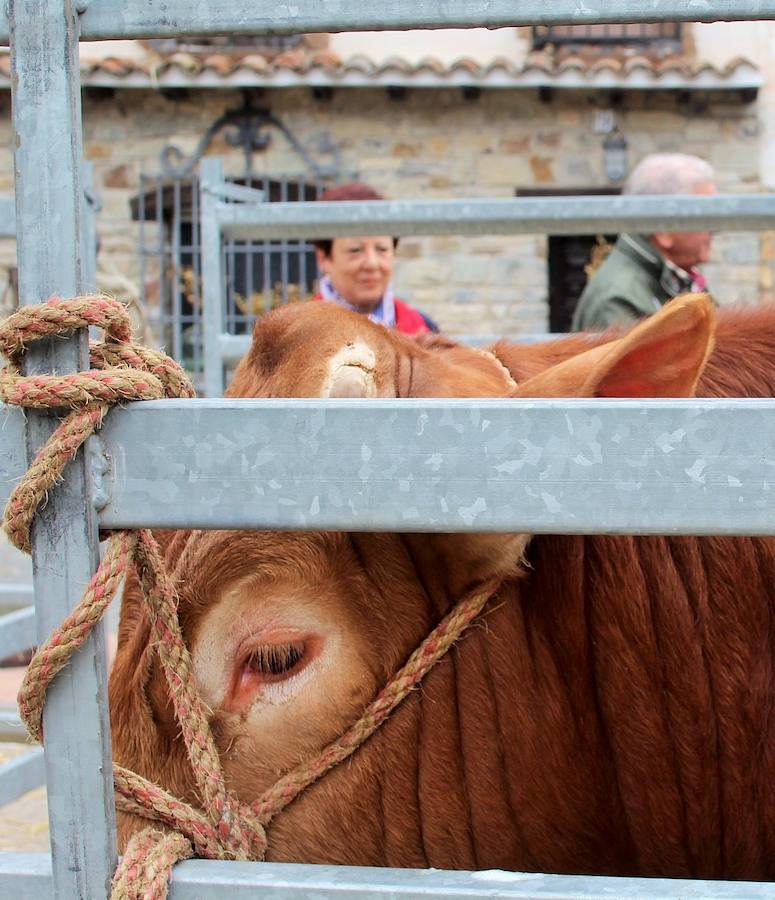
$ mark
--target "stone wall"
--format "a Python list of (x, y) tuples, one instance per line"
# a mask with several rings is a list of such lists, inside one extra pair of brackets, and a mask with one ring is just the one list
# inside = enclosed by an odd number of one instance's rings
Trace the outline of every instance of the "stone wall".
[[(595, 110), (610, 103), (607, 94), (558, 91), (542, 100), (536, 91), (493, 90), (465, 100), (458, 90), (410, 90), (403, 99), (389, 99), (384, 90), (339, 90), (328, 100), (316, 100), (308, 90), (292, 89), (267, 92), (263, 100), (314, 154), (328, 140), (339, 149), (343, 176), (366, 180), (392, 198), (511, 197), (516, 189), (577, 190), (605, 186), (600, 135), (594, 133)], [(193, 91), (164, 96), (153, 91), (129, 89), (115, 92), (87, 90), (84, 100), (84, 150), (96, 170), (96, 188), (101, 198), (99, 286), (125, 298), (140, 292), (139, 226), (131, 221), (129, 200), (138, 193), (141, 172), (157, 175), (162, 146), (173, 142), (188, 154), (217, 115), (241, 102), (233, 91)], [(546, 237), (449, 236), (401, 241), (396, 277), (397, 292), (420, 307), (451, 333), (513, 335), (547, 329)], [(664, 93), (625, 94), (617, 113), (619, 126), (628, 139), (631, 164), (650, 151), (681, 150), (705, 156), (716, 166), (722, 191), (759, 191), (758, 164), (759, 125), (756, 103), (746, 105), (732, 92), (699, 99)], [(720, 302), (772, 300), (775, 236), (769, 234), (719, 234), (706, 274)], [(270, 175), (303, 173), (305, 166), (276, 131), (269, 150), (255, 157), (255, 170)], [(239, 172), (243, 157), (220, 136), (207, 152), (227, 158), (227, 170)], [(12, 189), (12, 160), (8, 149), (0, 155), (0, 191)], [(11, 147), (8, 96), (0, 98), (3, 145)], [(12, 247), (0, 246), (0, 267), (9, 265)]]

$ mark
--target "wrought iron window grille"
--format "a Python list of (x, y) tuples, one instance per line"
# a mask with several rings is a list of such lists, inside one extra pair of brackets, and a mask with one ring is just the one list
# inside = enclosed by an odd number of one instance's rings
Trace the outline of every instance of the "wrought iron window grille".
[(532, 48), (539, 51), (550, 45), (567, 47), (572, 46), (592, 47), (613, 45), (635, 47), (645, 47), (659, 45), (675, 51), (681, 50), (683, 37), (682, 24), (675, 22), (658, 23), (563, 25), (538, 25), (532, 27)]
[[(141, 175), (140, 192), (131, 202), (132, 219), (140, 223), (141, 300), (151, 311), (148, 319), (154, 334), (197, 381), (203, 369), (203, 332), (201, 290), (201, 249), (199, 164), (216, 135), (221, 131), (229, 145), (242, 148), (244, 159), (243, 173), (229, 178), (232, 183), (263, 192), (266, 202), (291, 202), (315, 200), (325, 185), (340, 178), (339, 154), (336, 145), (324, 136), (315, 149), (328, 157), (319, 162), (283, 122), (266, 108), (254, 104), (254, 95), (245, 89), (241, 106), (225, 111), (206, 130), (194, 152), (188, 158), (174, 145), (164, 147), (160, 156), (160, 175)], [(224, 250), (226, 283), (225, 328), (229, 334), (246, 334), (251, 330), (256, 318), (278, 305), (312, 296), (315, 292), (317, 273), (313, 246), (309, 241), (283, 240), (229, 241)], [(271, 143), (273, 127), (281, 132), (303, 163), (303, 174), (267, 176), (254, 171), (254, 154), (265, 151)]]
[(300, 47), (305, 39), (302, 34), (292, 34), (282, 35), (261, 33), (250, 35), (232, 35), (209, 37), (197, 37), (153, 39), (147, 41), (147, 45), (160, 54), (169, 55), (177, 52), (200, 53), (227, 52), (243, 52), (250, 51), (273, 54)]
[(340, 172), (339, 152), (335, 144), (324, 136), (317, 142), (317, 153), (329, 159), (324, 163), (318, 162), (282, 120), (273, 114), (267, 107), (254, 105), (254, 100), (250, 91), (244, 90), (242, 94), (242, 105), (226, 111), (209, 126), (192, 154), (187, 158), (177, 146), (167, 144), (161, 151), (160, 159), (163, 174), (169, 177), (181, 179), (191, 175), (215, 137), (220, 131), (224, 131), (225, 140), (231, 146), (242, 148), (245, 162), (244, 168), (245, 176), (249, 177), (253, 170), (253, 157), (256, 152), (263, 152), (269, 147), (272, 139), (270, 128), (278, 129), (317, 180), (334, 180)]

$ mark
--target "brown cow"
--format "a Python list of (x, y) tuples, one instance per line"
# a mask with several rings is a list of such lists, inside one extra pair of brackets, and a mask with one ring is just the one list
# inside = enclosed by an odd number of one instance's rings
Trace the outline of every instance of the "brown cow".
[[(775, 808), (769, 795), (775, 769), (773, 732), (775, 545), (770, 539), (571, 537), (505, 535), (293, 534), (234, 532), (177, 532), (167, 537), (167, 561), (179, 582), (181, 621), (231, 786), (242, 799), (251, 800), (283, 773), (340, 734), (453, 603), (471, 586), (496, 574), (504, 580), (482, 619), (351, 761), (328, 774), (278, 817), (269, 831), (269, 859), (375, 865), (757, 879), (775, 877)], [(495, 347), (498, 359), (438, 340), (424, 347), (347, 313), (318, 305), (273, 313), (258, 325), (252, 349), (238, 370), (231, 395), (367, 395), (680, 396), (692, 394), (712, 341), (712, 318), (706, 302), (676, 301), (621, 339), (573, 337), (552, 347)], [(130, 582), (123, 606), (119, 650), (110, 680), (115, 758), (187, 799), (197, 800), (136, 591)], [(772, 372), (759, 364), (775, 330), (771, 311), (724, 321), (699, 392), (772, 395)], [(744, 359), (736, 359), (747, 328), (751, 339)], [(123, 838), (140, 823), (123, 818)], [(739, 373), (737, 382), (726, 380), (727, 365)]]

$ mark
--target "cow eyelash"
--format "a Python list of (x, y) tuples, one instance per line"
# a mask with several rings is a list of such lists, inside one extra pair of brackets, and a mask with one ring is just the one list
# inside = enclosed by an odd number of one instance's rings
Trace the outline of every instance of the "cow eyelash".
[(245, 660), (245, 666), (257, 674), (270, 678), (278, 678), (288, 674), (296, 668), (305, 655), (305, 642), (292, 642), (285, 644), (275, 644), (259, 645), (252, 650)]

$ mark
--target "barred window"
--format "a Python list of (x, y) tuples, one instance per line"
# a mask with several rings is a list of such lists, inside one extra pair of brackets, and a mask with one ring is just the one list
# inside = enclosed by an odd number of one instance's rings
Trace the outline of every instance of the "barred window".
[(166, 55), (181, 51), (192, 53), (245, 52), (252, 50), (263, 52), (277, 53), (300, 46), (304, 36), (300, 34), (281, 35), (269, 34), (177, 38), (149, 40), (148, 45), (161, 54)]
[(681, 23), (660, 23), (612, 24), (570, 25), (552, 25), (534, 26), (532, 30), (533, 49), (541, 50), (548, 44), (559, 45), (601, 45), (610, 44), (635, 46), (653, 44), (674, 44), (677, 50), (680, 46), (682, 37)]
[[(132, 219), (139, 223), (139, 248), (140, 297), (150, 332), (197, 381), (203, 372), (203, 324), (201, 266), (201, 215), (198, 177), (194, 175), (173, 179), (163, 175), (141, 175), (139, 192), (130, 202)], [(310, 297), (316, 289), (317, 269), (313, 245), (309, 241), (288, 240), (244, 241), (230, 240), (224, 243), (225, 289), (224, 323), (226, 332), (232, 334), (248, 334), (258, 317), (276, 306)], [(318, 197), (320, 184), (308, 182), (304, 175), (271, 178), (255, 175), (228, 180), (263, 191), (268, 202), (312, 201)]]

